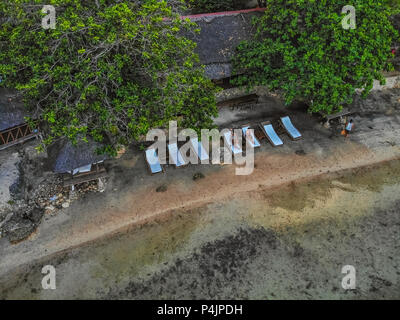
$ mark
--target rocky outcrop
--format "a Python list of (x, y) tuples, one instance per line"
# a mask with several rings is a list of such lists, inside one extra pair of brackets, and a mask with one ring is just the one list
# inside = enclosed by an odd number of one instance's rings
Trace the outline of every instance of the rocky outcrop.
[(13, 213), (11, 217), (6, 221), (2, 227), (2, 234), (7, 237), (10, 242), (17, 242), (23, 240), (32, 234), (40, 223), (44, 213), (44, 210), (37, 207), (31, 208), (24, 208), (17, 212)]

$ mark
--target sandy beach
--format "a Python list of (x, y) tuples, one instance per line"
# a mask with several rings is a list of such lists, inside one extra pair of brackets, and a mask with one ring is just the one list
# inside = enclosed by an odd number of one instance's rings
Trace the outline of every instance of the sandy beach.
[[(400, 240), (398, 236), (400, 225), (400, 161), (392, 161), (378, 166), (359, 169), (355, 172), (349, 170), (283, 186), (274, 190), (261, 188), (257, 191), (245, 193), (193, 209), (174, 210), (170, 216), (161, 216), (147, 224), (132, 226), (128, 231), (29, 263), (0, 278), (1, 298), (56, 299), (91, 299), (95, 298), (132, 299), (261, 299), (398, 299), (400, 274), (399, 261)], [(41, 290), (41, 267), (48, 264), (55, 266), (57, 273), (57, 290)], [(357, 290), (345, 291), (341, 286), (341, 269), (344, 265), (353, 265), (357, 271)]]
[[(35, 270), (45, 261), (54, 261), (58, 265), (66, 258), (65, 269), (75, 264), (74, 252), (81, 257), (80, 248), (106, 247), (104, 241), (136, 233), (149, 227), (159, 229), (156, 233), (164, 234), (169, 244), (171, 235), (157, 219), (176, 221), (176, 216), (190, 221), (183, 228), (171, 221), (172, 228), (178, 228), (180, 233), (190, 234), (190, 226), (197, 217), (216, 215), (211, 225), (231, 225), (233, 229), (223, 231), (233, 241), (245, 242), (260, 241), (260, 253), (265, 245), (279, 240), (284, 229), (283, 238), (290, 241), (293, 231), (299, 238), (304, 227), (322, 223), (321, 227), (307, 229), (328, 230), (324, 224), (332, 218), (326, 216), (321, 220), (318, 214), (324, 214), (328, 199), (324, 199), (323, 188), (309, 188), (310, 183), (322, 184), (335, 178), (343, 179), (368, 169), (362, 169), (380, 164), (384, 167), (400, 157), (400, 146), (394, 137), (400, 137), (399, 104), (400, 92), (397, 88), (389, 93), (384, 91), (372, 96), (365, 104), (366, 112), (354, 116), (358, 128), (347, 141), (337, 132), (324, 128), (317, 119), (300, 110), (289, 110), (293, 121), (304, 136), (301, 141), (291, 141), (288, 136), (282, 136), (284, 147), (274, 148), (265, 141), (255, 155), (255, 170), (250, 176), (235, 176), (235, 165), (193, 165), (180, 169), (168, 166), (165, 174), (152, 176), (147, 173), (142, 154), (132, 150), (127, 152), (120, 161), (110, 164), (111, 181), (105, 192), (90, 194), (54, 215), (47, 216), (38, 229), (28, 240), (13, 245), (4, 239), (0, 239), (0, 280), (4, 297), (13, 297), (15, 292), (22, 293), (16, 284), (22, 285), (14, 276), (27, 273), (27, 284), (32, 275), (30, 269)], [(351, 214), (356, 229), (363, 225), (360, 221), (373, 212), (380, 216), (387, 210), (394, 220), (387, 225), (397, 232), (398, 203), (390, 201), (389, 207), (380, 207), (363, 201), (371, 196), (362, 193), (352, 205), (353, 182), (340, 180), (332, 187), (346, 192), (345, 199), (356, 215)], [(142, 282), (133, 281), (139, 276), (134, 272), (127, 277), (117, 286), (106, 286), (108, 290), (84, 291), (64, 290), (55, 297), (93, 297), (102, 296), (143, 298), (156, 296), (154, 292), (139, 294)], [(224, 238), (203, 236), (211, 253), (224, 243)], [(395, 183), (388, 192), (377, 193), (383, 199), (397, 199), (393, 195), (398, 194), (399, 186)], [(238, 226), (230, 219), (233, 214), (240, 216), (243, 212), (247, 215), (245, 227)], [(341, 195), (337, 200), (329, 190), (329, 199), (335, 203), (331, 212), (333, 216), (341, 212), (337, 206), (342, 204)], [(317, 203), (317, 216), (304, 214), (303, 205), (309, 206), (309, 201)], [(228, 292), (208, 295), (197, 290), (192, 297), (229, 297)], [(153, 275), (160, 265), (155, 266), (148, 266), (152, 271), (146, 272), (156, 278), (139, 281), (154, 281), (163, 274)], [(271, 203), (275, 213), (271, 216), (265, 212), (263, 202)], [(366, 111), (378, 100), (380, 104), (373, 117)], [(317, 236), (320, 241), (328, 242), (333, 236), (325, 237), (328, 231), (323, 231)], [(234, 297), (265, 297), (260, 294), (238, 293)], [(385, 244), (390, 251), (399, 250), (397, 241)], [(167, 290), (161, 292), (159, 297), (181, 297)], [(137, 259), (147, 261), (149, 257), (134, 249)], [(278, 297), (299, 297), (285, 289)], [(370, 230), (378, 230), (379, 219), (370, 222)], [(303, 190), (307, 195), (315, 193), (316, 199), (306, 200), (302, 197)], [(193, 175), (200, 172), (204, 175), (203, 179), (193, 180)], [(189, 265), (202, 262), (193, 257), (188, 260)], [(106, 273), (99, 272), (103, 276), (93, 277), (101, 284)], [(394, 173), (398, 170), (396, 162), (388, 166)], [(242, 253), (245, 257), (247, 251), (259, 250), (245, 246)], [(336, 246), (346, 241), (346, 237), (337, 239)], [(218, 209), (226, 215), (224, 219), (218, 218)], [(165, 192), (156, 192), (160, 186), (164, 186)], [(230, 125), (239, 125), (242, 120), (238, 119)], [(324, 297), (319, 290), (313, 297)], [(291, 241), (290, 250), (298, 250)], [(123, 241), (110, 240), (120, 246)], [(79, 278), (86, 272), (79, 269)], [(269, 117), (265, 112), (257, 117)], [(341, 227), (330, 232), (342, 232)], [(330, 251), (335, 249), (328, 246), (324, 250)], [(149, 237), (150, 243), (158, 242)], [(155, 249), (165, 245), (161, 242)], [(375, 180), (370, 180), (371, 185), (375, 185)], [(285, 261), (288, 269), (291, 263)], [(208, 236), (208, 228), (203, 230)], [(289, 212), (280, 211), (282, 207)], [(390, 289), (387, 294), (393, 296)], [(235, 261), (241, 260), (240, 255)]]

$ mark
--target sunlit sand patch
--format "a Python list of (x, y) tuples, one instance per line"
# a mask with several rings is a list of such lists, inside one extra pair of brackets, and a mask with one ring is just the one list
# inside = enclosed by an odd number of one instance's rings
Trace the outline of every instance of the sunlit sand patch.
[(354, 174), (337, 179), (317, 180), (308, 183), (294, 184), (281, 188), (277, 191), (271, 192), (266, 191), (262, 199), (254, 197), (248, 199), (249, 223), (258, 226), (275, 229), (277, 231), (285, 231), (288, 227), (303, 228), (310, 224), (327, 220), (345, 221), (367, 215), (377, 208), (385, 208), (400, 198), (400, 164), (396, 162), (371, 171), (358, 174)]
[[(182, 249), (182, 247), (198, 223), (199, 216), (195, 209), (194, 211), (186, 214), (178, 214), (172, 219), (161, 219), (144, 226), (135, 228), (128, 233), (120, 236), (120, 239), (124, 246), (119, 241), (105, 242), (95, 246), (101, 248), (103, 259), (99, 260), (92, 270), (92, 275), (96, 278), (106, 271), (120, 274), (122, 278), (126, 272), (138, 274), (146, 266), (166, 262), (178, 249)], [(129, 239), (134, 237), (135, 241)]]
[(131, 158), (127, 159), (121, 159), (119, 163), (120, 166), (127, 168), (134, 168), (137, 163), (139, 159), (142, 159), (138, 156), (132, 156)]

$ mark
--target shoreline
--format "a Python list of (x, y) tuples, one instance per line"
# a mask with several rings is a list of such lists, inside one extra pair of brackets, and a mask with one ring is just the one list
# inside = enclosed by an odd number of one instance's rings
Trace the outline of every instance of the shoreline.
[[(355, 116), (356, 128), (349, 140), (345, 140), (339, 133), (326, 129), (313, 117), (301, 110), (286, 110), (303, 136), (303, 140), (293, 141), (286, 135), (281, 135), (284, 145), (276, 149), (266, 142), (255, 152), (255, 168), (250, 176), (235, 176), (236, 165), (191, 165), (177, 169), (170, 165), (164, 174), (149, 176), (141, 151), (130, 150), (110, 167), (110, 181), (105, 192), (88, 194), (83, 198), (73, 202), (70, 207), (59, 211), (53, 215), (46, 215), (36, 232), (28, 239), (12, 246), (5, 238), (0, 239), (0, 276), (13, 268), (105, 238), (110, 237), (155, 220), (173, 215), (175, 211), (193, 209), (226, 199), (234, 199), (236, 195), (250, 193), (255, 190), (279, 188), (287, 184), (320, 178), (325, 175), (374, 166), (400, 158), (400, 146), (396, 138), (400, 136), (400, 123), (398, 113), (400, 102), (400, 90), (380, 91), (358, 105), (360, 115)], [(280, 107), (273, 101), (266, 101), (265, 108), (271, 112)], [(261, 110), (256, 118), (258, 122), (270, 116)], [(247, 116), (243, 113), (243, 120), (237, 120), (233, 126), (249, 121)], [(194, 181), (193, 176), (200, 173), (205, 177)], [(159, 186), (165, 186), (163, 192), (158, 192)], [(370, 110), (374, 110), (374, 116), (370, 117)]]
[[(28, 299), (87, 299), (100, 298), (125, 299), (156, 298), (160, 289), (168, 298), (184, 298), (191, 295), (210, 298), (231, 296), (236, 290), (230, 291), (241, 283), (240, 279), (247, 274), (247, 265), (263, 279), (263, 290), (252, 291), (255, 287), (244, 286), (243, 291), (254, 299), (264, 298), (268, 291), (273, 292), (279, 298), (303, 298), (310, 295), (321, 298), (347, 298), (338, 290), (337, 265), (349, 261), (364, 271), (360, 273), (360, 290), (355, 291), (353, 297), (363, 299), (374, 296), (369, 290), (376, 287), (393, 297), (397, 277), (387, 270), (376, 276), (374, 264), (375, 259), (392, 259), (396, 244), (390, 241), (395, 234), (398, 223), (398, 196), (397, 192), (400, 161), (396, 160), (353, 169), (347, 169), (291, 182), (276, 188), (262, 189), (238, 195), (232, 200), (224, 200), (194, 209), (167, 212), (143, 224), (131, 224), (124, 229), (69, 249), (49, 255), (20, 266), (0, 279), (4, 290), (0, 293), (6, 300), (21, 297)], [(178, 294), (173, 279), (184, 279), (191, 283), (196, 279), (204, 277), (204, 265), (217, 272), (216, 278), (227, 282), (228, 292), (218, 286), (198, 287), (184, 286), (183, 291)], [(48, 264), (55, 266), (60, 276), (56, 292), (40, 291), (41, 267)], [(294, 296), (278, 283), (270, 280), (275, 273), (280, 279), (289, 272), (289, 286), (298, 287)], [(382, 247), (386, 248), (369, 259), (362, 254), (371, 248)], [(320, 276), (314, 279), (309, 268), (319, 270)], [(280, 261), (285, 261), (285, 272), (279, 271)], [(84, 278), (83, 291), (75, 287)], [(217, 264), (215, 268), (204, 262), (210, 260)], [(232, 255), (240, 259), (232, 266)], [(380, 279), (393, 284), (390, 289)], [(228, 265), (229, 272), (224, 271), (221, 265)], [(356, 257), (352, 254), (353, 246), (357, 249)], [(302, 269), (302, 277), (297, 276), (298, 269)], [(236, 275), (231, 283), (232, 270)], [(257, 279), (249, 275), (248, 281)], [(393, 260), (389, 269), (396, 266)], [(215, 278), (207, 273), (209, 279)]]
[[(142, 226), (147, 224), (166, 220), (172, 217), (176, 211), (183, 210), (190, 210), (204, 207), (213, 202), (225, 200), (240, 194), (244, 194), (261, 189), (267, 192), (273, 192), (283, 188), (293, 183), (300, 184), (322, 179), (341, 177), (356, 170), (368, 170), (376, 168), (392, 162), (400, 160), (400, 154), (385, 159), (381, 159), (377, 161), (362, 162), (347, 166), (339, 167), (333, 170), (331, 169), (320, 170), (312, 174), (302, 175), (293, 179), (288, 178), (284, 181), (270, 184), (260, 185), (257, 180), (252, 186), (234, 193), (229, 196), (225, 194), (205, 199), (198, 199), (190, 203), (186, 203), (180, 206), (170, 207), (158, 212), (147, 215), (132, 222), (127, 221), (119, 225), (104, 231), (99, 234), (91, 236), (76, 243), (63, 248), (17, 264), (9, 264), (8, 267), (0, 272), (1, 277), (12, 268), (23, 268), (29, 265), (45, 260), (55, 258), (69, 251), (79, 248), (91, 245), (99, 241), (103, 241), (115, 237), (122, 235)], [(24, 243), (24, 241), (16, 244), (10, 244), (13, 246)], [(30, 239), (26, 239), (25, 241), (33, 241)]]

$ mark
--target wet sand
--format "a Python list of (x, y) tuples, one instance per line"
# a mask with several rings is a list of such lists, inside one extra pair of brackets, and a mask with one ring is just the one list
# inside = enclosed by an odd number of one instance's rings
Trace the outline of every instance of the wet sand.
[[(143, 299), (234, 299), (400, 299), (400, 161), (393, 161), (377, 166), (345, 171), (285, 185), (274, 191), (263, 187), (189, 210), (179, 209), (174, 211), (172, 215), (161, 217), (147, 224), (132, 227), (124, 233), (22, 266), (0, 278), (0, 298), (61, 299), (94, 298)], [(55, 265), (57, 272), (57, 290), (42, 290), (40, 269), (46, 264)], [(341, 286), (341, 268), (348, 264), (353, 265), (357, 272), (356, 290), (344, 290)]]

